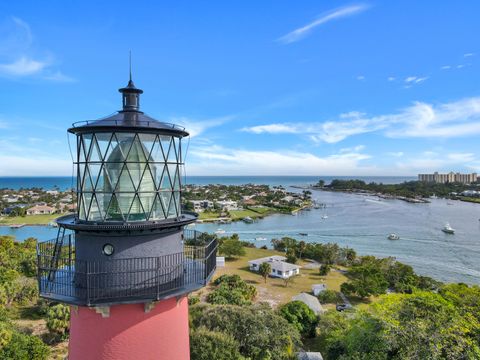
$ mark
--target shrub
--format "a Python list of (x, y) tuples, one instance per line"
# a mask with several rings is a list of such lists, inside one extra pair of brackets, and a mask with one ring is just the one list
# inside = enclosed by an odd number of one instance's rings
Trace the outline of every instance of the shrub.
[(220, 332), (210, 331), (204, 328), (199, 328), (199, 329), (192, 331), (190, 335), (190, 356), (191, 360), (211, 360), (215, 359), (234, 360), (241, 360), (245, 358), (238, 352), (239, 345), (235, 339), (230, 335)]
[(197, 296), (191, 295), (193, 296), (188, 296), (188, 305), (191, 306), (196, 304), (200, 302), (200, 298)]
[(51, 334), (52, 334), (62, 339), (68, 338), (70, 315), (70, 308), (67, 306), (62, 304), (58, 304), (53, 306), (48, 310), (47, 315), (46, 323), (47, 327)]
[(43, 360), (47, 359), (50, 351), (48, 346), (43, 343), (37, 336), (27, 335), (11, 329), (11, 333), (6, 338), (2, 333), (2, 341), (4, 345), (0, 349), (0, 359), (31, 360)]
[(322, 276), (327, 276), (331, 269), (331, 265), (326, 264), (322, 264), (319, 269), (319, 274)]
[(211, 331), (217, 331), (232, 337), (240, 344), (239, 351), (244, 357), (252, 359), (263, 359), (288, 360), (292, 359), (300, 343), (300, 335), (297, 329), (276, 313), (269, 306), (261, 305), (255, 305), (242, 307), (229, 305), (224, 305), (220, 306), (210, 306), (204, 307), (201, 314), (197, 314), (193, 320), (193, 324), (195, 328), (204, 327)]
[(217, 286), (207, 297), (207, 302), (214, 304), (220, 304), (227, 305), (225, 304), (240, 305), (249, 305), (256, 295), (256, 288), (252, 285), (248, 284), (237, 275), (227, 275), (225, 274), (216, 279), (213, 284)]
[(338, 298), (337, 292), (328, 289), (319, 293), (317, 297), (322, 304), (332, 303), (336, 303)]
[(295, 326), (299, 331), (301, 335), (309, 337), (315, 337), (315, 329), (318, 322), (318, 318), (314, 312), (304, 303), (300, 301), (292, 301), (282, 306), (279, 310), (279, 314), (291, 324)]
[(242, 242), (237, 238), (239, 237), (232, 236), (231, 238), (227, 238), (222, 241), (219, 247), (219, 253), (225, 255), (226, 258), (229, 259), (233, 258), (237, 256), (241, 256), (245, 255), (245, 250), (243, 247)]

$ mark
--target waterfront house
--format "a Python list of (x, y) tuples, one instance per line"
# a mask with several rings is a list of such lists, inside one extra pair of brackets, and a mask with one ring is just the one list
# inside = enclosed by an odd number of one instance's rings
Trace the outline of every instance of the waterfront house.
[(311, 295), (306, 293), (301, 293), (293, 297), (292, 296), (292, 301), (300, 301), (304, 303), (317, 315), (321, 315), (324, 311), (324, 310), (317, 297)]
[(272, 256), (248, 261), (250, 270), (254, 271), (258, 271), (261, 264), (267, 262), (271, 265), (271, 271), (270, 276), (275, 277), (283, 278), (283, 279), (300, 274), (300, 266), (292, 264), (286, 262), (286, 257), (277, 255)]
[(224, 211), (238, 210), (238, 206), (237, 201), (227, 200), (222, 200), (220, 201), (216, 201), (217, 206), (218, 206)]
[(193, 203), (194, 211), (198, 213), (205, 211), (205, 210), (213, 208), (213, 202), (208, 200), (191, 200), (192, 205)]
[(55, 213), (56, 209), (52, 207), (45, 205), (37, 205), (33, 207), (28, 209), (27, 211), (27, 215), (36, 215), (47, 214), (51, 214)]
[(298, 360), (323, 360), (323, 358), (320, 352), (298, 352), (297, 355)]
[(312, 293), (315, 295), (313, 296), (318, 296), (321, 292), (325, 291), (327, 288), (326, 284), (316, 284), (312, 285)]

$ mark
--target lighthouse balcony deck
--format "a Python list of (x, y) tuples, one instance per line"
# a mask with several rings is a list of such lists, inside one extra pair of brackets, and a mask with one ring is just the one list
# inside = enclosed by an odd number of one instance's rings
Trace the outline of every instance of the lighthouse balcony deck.
[(184, 252), (155, 257), (132, 258), (101, 261), (92, 261), (76, 258), (74, 234), (66, 235), (61, 243), (56, 239), (37, 244), (38, 278), (40, 296), (51, 300), (79, 306), (106, 306), (116, 304), (148, 302), (166, 299), (177, 296), (181, 296), (205, 286), (213, 275), (216, 268), (216, 261), (217, 241), (215, 236), (192, 230), (184, 230)]

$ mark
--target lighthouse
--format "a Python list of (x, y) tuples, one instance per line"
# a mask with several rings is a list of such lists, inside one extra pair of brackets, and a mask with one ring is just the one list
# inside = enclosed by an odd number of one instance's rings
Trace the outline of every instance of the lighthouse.
[(140, 98), (143, 91), (135, 86), (130, 76), (127, 86), (118, 90), (122, 96), (122, 109), (111, 116), (97, 120), (76, 123), (67, 131), (76, 136), (76, 179), (77, 209), (75, 213), (57, 219), (58, 234), (56, 239), (40, 243), (37, 247), (39, 292), (43, 298), (70, 305), (71, 314), (70, 327), (69, 360), (124, 359), (189, 360), (188, 304), (187, 294), (205, 286), (215, 271), (217, 242), (214, 238), (185, 227), (196, 220), (196, 214), (183, 211), (181, 205), (183, 154), (182, 141), (188, 134), (184, 127), (155, 120), (140, 110)]

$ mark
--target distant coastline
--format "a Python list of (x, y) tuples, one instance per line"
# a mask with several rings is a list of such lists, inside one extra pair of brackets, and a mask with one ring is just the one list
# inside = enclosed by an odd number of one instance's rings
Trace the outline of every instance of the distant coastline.
[[(320, 175), (316, 176), (186, 176), (186, 184), (206, 185), (211, 184), (240, 185), (250, 183), (256, 184), (291, 186), (296, 185), (305, 186), (317, 183), (319, 179), (323, 179), (327, 183), (335, 179), (341, 179), (348, 180), (359, 179), (368, 182), (391, 184), (401, 183), (405, 181), (415, 180), (416, 176), (325, 176)], [(23, 188), (30, 188), (37, 187), (46, 190), (50, 190), (57, 187), (60, 190), (67, 190), (76, 187), (76, 179), (68, 176), (58, 177), (0, 177), (0, 189), (5, 188), (16, 190)]]

